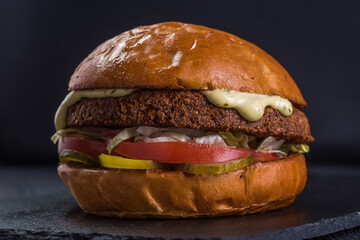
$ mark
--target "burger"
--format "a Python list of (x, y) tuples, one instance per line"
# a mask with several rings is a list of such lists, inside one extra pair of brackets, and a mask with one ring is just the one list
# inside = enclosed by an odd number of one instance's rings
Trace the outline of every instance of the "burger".
[(58, 146), (59, 159), (58, 174), (85, 213), (106, 216), (127, 218), (188, 218), (251, 214), (282, 208), (292, 203), (305, 186), (307, 175), (304, 153), (309, 151), (308, 143), (313, 141), (307, 117), (302, 111), (307, 105), (295, 82), (285, 69), (272, 57), (255, 45), (231, 34), (207, 27), (177, 22), (166, 22), (153, 25), (138, 27), (120, 34), (98, 46), (76, 69), (69, 82), (69, 93), (58, 108), (55, 118), (56, 134), (51, 138)]

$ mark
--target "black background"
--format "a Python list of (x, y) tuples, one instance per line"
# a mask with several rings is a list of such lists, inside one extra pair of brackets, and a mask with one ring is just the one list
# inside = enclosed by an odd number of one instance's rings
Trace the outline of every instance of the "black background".
[(214, 27), (237, 35), (256, 44), (276, 58), (289, 72), (296, 81), (309, 105), (306, 113), (310, 121), (312, 133), (316, 140), (311, 146), (311, 152), (307, 155), (308, 163), (333, 163), (360, 164), (357, 156), (360, 145), (359, 107), (360, 31), (360, 6), (359, 1), (190, 1), (29, 1), (0, 1), (0, 127), (0, 163), (11, 164), (38, 164), (49, 163), (56, 164), (57, 160), (56, 148), (50, 141), (50, 137), (54, 132), (53, 119), (56, 109), (67, 93), (67, 83), (76, 66), (98, 45), (107, 39), (134, 27), (166, 21), (180, 21)]

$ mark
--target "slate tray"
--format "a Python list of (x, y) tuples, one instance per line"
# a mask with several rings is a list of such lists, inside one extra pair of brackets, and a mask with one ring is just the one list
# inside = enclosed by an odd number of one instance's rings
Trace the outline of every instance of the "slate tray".
[[(304, 191), (291, 206), (281, 210), (260, 214), (246, 216), (182, 220), (127, 220), (92, 216), (83, 213), (57, 175), (56, 166), (50, 167), (2, 167), (0, 169), (0, 239), (6, 238), (47, 239), (90, 239), (131, 238), (140, 239), (151, 238), (174, 239), (214, 238), (229, 239), (299, 239), (310, 238), (327, 235), (326, 239), (331, 239), (341, 235), (343, 239), (353, 239), (360, 238), (360, 204), (360, 169), (354, 168), (309, 167), (308, 182)], [(331, 234), (339, 231), (343, 232)]]

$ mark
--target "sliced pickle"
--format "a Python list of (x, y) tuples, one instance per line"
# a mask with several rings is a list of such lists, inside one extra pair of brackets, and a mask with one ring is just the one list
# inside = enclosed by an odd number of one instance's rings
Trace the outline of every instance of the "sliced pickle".
[(253, 161), (253, 156), (249, 156), (242, 159), (230, 161), (222, 163), (208, 164), (183, 164), (179, 165), (179, 169), (177, 170), (181, 171), (196, 174), (207, 174), (212, 175), (224, 173), (238, 170), (242, 168), (244, 168), (251, 164)]
[(130, 159), (119, 156), (108, 155), (106, 154), (101, 154), (99, 157), (100, 163), (102, 167), (107, 168), (131, 169), (158, 169), (159, 165), (156, 163), (150, 160), (142, 160)]
[(76, 162), (98, 167), (100, 165), (98, 160), (88, 155), (74, 150), (68, 149), (63, 149), (59, 156), (59, 159), (61, 163), (74, 162)]

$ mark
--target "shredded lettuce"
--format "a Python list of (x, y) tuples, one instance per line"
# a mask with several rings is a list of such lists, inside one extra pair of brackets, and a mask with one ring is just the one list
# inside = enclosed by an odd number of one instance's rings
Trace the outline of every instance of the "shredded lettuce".
[(296, 144), (286, 143), (281, 146), (280, 150), (287, 153), (288, 152), (290, 151), (300, 153), (308, 153), (310, 149), (308, 145), (306, 144)]
[(249, 148), (248, 144), (249, 140), (249, 137), (245, 134), (240, 132), (236, 132), (232, 133), (233, 132), (227, 132), (219, 131), (218, 133), (223, 139), (228, 146), (234, 146), (238, 148)]
[(138, 126), (140, 127), (135, 127), (136, 129), (136, 133), (140, 135), (142, 135), (148, 137), (153, 134), (156, 133), (161, 132), (166, 130), (166, 128), (149, 127), (147, 126)]
[(138, 127), (127, 128), (117, 134), (110, 142), (107, 147), (107, 149), (110, 154), (114, 147), (118, 145), (121, 142), (130, 138), (135, 137), (134, 142), (144, 142), (148, 143), (155, 142), (191, 142), (193, 137), (202, 137), (207, 134), (205, 131), (189, 129), (181, 128), (162, 128), (143, 126)]
[(285, 156), (290, 152), (304, 153), (308, 153), (309, 151), (309, 146), (305, 144), (299, 144), (285, 143), (284, 144), (285, 140), (277, 140), (276, 138), (272, 137), (266, 137), (261, 143), (258, 147), (256, 151), (267, 152), (275, 153), (280, 156)]
[(58, 141), (61, 135), (60, 134), (59, 135), (57, 131), (55, 134), (54, 133), (50, 139), (55, 145)]
[(135, 138), (135, 142), (143, 142), (147, 143), (162, 142), (178, 142), (180, 141), (176, 139), (171, 137), (159, 137), (151, 138), (143, 136), (138, 136), (136, 137)]
[(280, 151), (280, 147), (284, 144), (285, 140), (279, 139), (281, 140), (277, 140), (276, 138), (270, 136), (261, 141), (259, 146), (257, 147), (256, 151), (259, 152), (273, 153), (280, 157), (285, 157), (287, 154), (288, 153), (281, 150)]
[(84, 138), (105, 142), (106, 140), (106, 133), (114, 131), (115, 130), (110, 130), (101, 128), (89, 127), (86, 127), (82, 128), (69, 128), (61, 130), (58, 130), (51, 138), (51, 140), (55, 145), (61, 136), (67, 137)]
[(113, 149), (114, 148), (121, 142), (128, 139), (133, 137), (136, 136), (138, 127), (134, 127), (130, 128), (126, 128), (116, 135), (108, 144), (106, 148), (109, 153), (111, 153)]
[(225, 142), (221, 136), (217, 135), (206, 135), (206, 136), (195, 138), (194, 137), (193, 142), (203, 144), (207, 144), (219, 146), (224, 147), (228, 147), (228, 146)]
[(60, 136), (64, 136), (84, 138), (105, 142), (107, 134), (117, 134), (108, 144), (107, 149), (109, 153), (121, 142), (134, 137), (134, 142), (143, 142), (147, 143), (158, 142), (190, 142), (214, 145), (224, 147), (251, 148), (248, 146), (257, 146), (256, 151), (261, 152), (267, 152), (274, 153), (280, 156), (285, 156), (290, 152), (305, 153), (309, 152), (309, 146), (305, 144), (297, 144), (285, 143), (285, 140), (278, 140), (272, 136), (263, 139), (258, 145), (254, 136), (249, 136), (240, 132), (226, 132), (222, 131), (216, 132), (208, 132), (196, 129), (182, 128), (163, 128), (143, 126), (137, 126), (139, 127), (126, 128), (119, 132), (119, 130), (115, 129), (110, 130), (105, 128), (94, 128), (90, 127), (78, 128), (70, 128), (57, 131), (50, 139), (55, 143), (57, 142)]
[(153, 134), (145, 137), (152, 138), (164, 137), (173, 139), (175, 141), (183, 142), (187, 142), (191, 140), (191, 138), (185, 134), (184, 133), (174, 132), (169, 130), (165, 130), (160, 132), (156, 132)]
[(281, 140), (277, 140), (276, 138), (270, 136), (270, 137), (265, 138), (260, 144), (257, 148), (256, 151), (268, 151), (279, 150), (281, 146), (282, 146), (285, 141), (286, 140), (279, 139)]
[(207, 134), (207, 132), (200, 130), (196, 129), (184, 128), (177, 128), (171, 127), (166, 129), (170, 132), (172, 132), (184, 134), (189, 137), (192, 138), (202, 137), (203, 136)]
[[(107, 149), (110, 154), (114, 147), (124, 140), (134, 137), (134, 142), (144, 142), (148, 143), (157, 142), (192, 142), (204, 144), (208, 144), (225, 147), (229, 147), (226, 143), (223, 138), (216, 133), (203, 131), (194, 129), (176, 128), (159, 128), (143, 126), (138, 127), (127, 128), (117, 134), (110, 142), (107, 147)], [(244, 137), (242, 138), (238, 136), (237, 138), (242, 141)]]
[(194, 138), (193, 139), (185, 135), (183, 137), (181, 134), (172, 132), (166, 132), (161, 135), (163, 136), (151, 137), (146, 137), (142, 135), (136, 136), (135, 138), (135, 142), (143, 142), (147, 143), (160, 142), (193, 142), (203, 144), (209, 144), (218, 146), (227, 147), (227, 146), (223, 139), (218, 135), (207, 135), (202, 137)]

